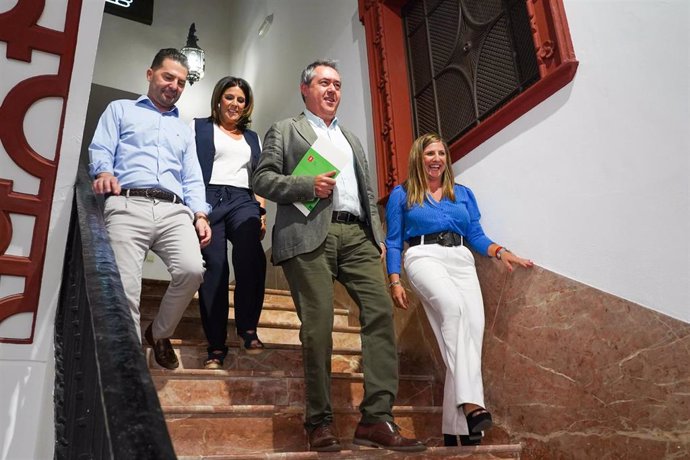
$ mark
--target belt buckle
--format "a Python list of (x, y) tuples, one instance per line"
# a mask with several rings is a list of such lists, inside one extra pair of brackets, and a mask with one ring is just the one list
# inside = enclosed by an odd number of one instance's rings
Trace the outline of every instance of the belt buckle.
[(450, 247), (452, 246), (452, 242), (448, 237), (451, 235), (447, 232), (442, 232), (438, 234), (437, 239), (437, 244), (438, 244), (444, 247)]

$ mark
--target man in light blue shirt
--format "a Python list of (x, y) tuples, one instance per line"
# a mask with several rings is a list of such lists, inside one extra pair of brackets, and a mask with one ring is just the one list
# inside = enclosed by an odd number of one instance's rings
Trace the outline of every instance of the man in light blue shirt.
[(94, 179), (92, 186), (95, 193), (106, 195), (104, 214), (106, 226), (136, 330), (140, 337), (140, 314), (139, 310), (143, 264), (148, 251), (152, 250), (164, 261), (171, 275), (171, 282), (163, 298), (157, 315), (143, 335), (153, 350), (157, 363), (168, 369), (178, 368), (179, 363), (169, 340), (194, 294), (203, 280), (204, 266), (200, 250), (210, 242), (211, 232), (207, 216), (211, 209), (205, 200), (205, 190), (191, 127), (179, 119), (178, 109), (175, 105), (185, 87), (188, 70), (187, 58), (176, 49), (162, 49), (156, 55), (146, 74), (149, 86), (147, 95), (134, 100), (119, 100), (112, 102), (101, 116), (90, 147), (90, 173)]

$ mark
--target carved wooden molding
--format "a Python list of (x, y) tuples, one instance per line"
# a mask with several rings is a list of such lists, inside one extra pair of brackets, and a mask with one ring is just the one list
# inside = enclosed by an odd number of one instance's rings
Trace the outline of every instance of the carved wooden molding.
[[(395, 185), (403, 181), (407, 177), (408, 152), (413, 140), (414, 132), (412, 117), (406, 51), (401, 13), (405, 0), (359, 0), (359, 14), (366, 33), (377, 161), (378, 183), (379, 196), (386, 197)], [(455, 162), (525, 113), (573, 80), (578, 65), (573, 48), (562, 0), (525, 0), (530, 17), (539, 66), (540, 80), (467, 133), (450, 146), (452, 160)]]
[(393, 2), (385, 2), (378, 0), (359, 0), (360, 21), (364, 24), (366, 32), (376, 151), (376, 163), (378, 174), (378, 191), (380, 198), (388, 195), (394, 186), (406, 177), (409, 148), (412, 142), (412, 109), (409, 88), (405, 46), (403, 39), (403, 26), (399, 14), (402, 2), (398, 5)]
[[(0, 299), (0, 323), (17, 313), (32, 313), (33, 317), (30, 336), (21, 338), (10, 338), (0, 337), (0, 342), (15, 343), (32, 343), (34, 334), (55, 182), (60, 155), (60, 149), (68, 92), (73, 68), (82, 0), (68, 0), (63, 31), (52, 30), (36, 24), (45, 7), (45, 0), (20, 0), (12, 9), (0, 14), (0, 40), (6, 43), (6, 59), (31, 63), (32, 51), (37, 50), (60, 56), (57, 74), (33, 76), (19, 82), (7, 92), (0, 106), (0, 140), (10, 159), (21, 169), (40, 180), (39, 190), (36, 195), (14, 192), (13, 181), (5, 177), (0, 177), (0, 276), (17, 276), (25, 279), (23, 292)], [(23, 127), (26, 113), (34, 103), (48, 97), (57, 97), (63, 100), (54, 157), (50, 160), (34, 150), (28, 143)], [(31, 248), (27, 257), (5, 254), (14, 235), (10, 214), (23, 214), (34, 218)]]

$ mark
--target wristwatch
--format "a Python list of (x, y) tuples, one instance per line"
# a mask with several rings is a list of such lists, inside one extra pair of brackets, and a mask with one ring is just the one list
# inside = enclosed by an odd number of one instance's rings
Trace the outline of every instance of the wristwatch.
[(503, 251), (504, 252), (510, 252), (507, 248), (503, 247), (502, 247), (496, 252), (495, 257), (499, 260), (501, 260)]

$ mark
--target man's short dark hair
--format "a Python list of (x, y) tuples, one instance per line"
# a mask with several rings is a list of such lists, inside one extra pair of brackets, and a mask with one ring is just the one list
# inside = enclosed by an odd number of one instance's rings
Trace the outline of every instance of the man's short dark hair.
[(187, 57), (177, 49), (173, 48), (165, 48), (159, 50), (155, 56), (152, 62), (151, 67), (152, 70), (156, 70), (162, 66), (165, 59), (170, 59), (175, 61), (179, 63), (189, 71), (189, 67)]
[(315, 71), (316, 67), (323, 66), (329, 67), (337, 71), (338, 71), (337, 62), (333, 60), (325, 59), (315, 61), (310, 64), (302, 71), (301, 76), (300, 83), (308, 86), (311, 82), (315, 75)]

